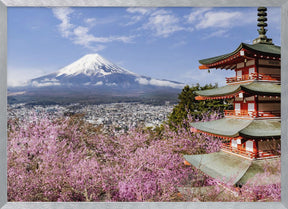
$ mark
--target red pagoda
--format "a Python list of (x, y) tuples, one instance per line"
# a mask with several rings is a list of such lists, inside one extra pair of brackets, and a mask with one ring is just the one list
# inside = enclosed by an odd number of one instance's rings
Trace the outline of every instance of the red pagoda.
[(280, 140), (281, 134), (281, 84), (280, 47), (273, 44), (271, 39), (266, 37), (267, 15), (265, 7), (258, 7), (258, 28), (259, 37), (254, 40), (252, 44), (241, 43), (237, 49), (230, 53), (206, 59), (200, 60), (201, 65), (198, 69), (222, 69), (235, 71), (235, 76), (226, 78), (226, 86), (213, 89), (196, 92), (198, 100), (225, 99), (233, 104), (234, 110), (226, 110), (222, 119), (206, 122), (191, 123), (191, 131), (198, 132), (221, 138), (223, 141), (221, 151), (213, 153), (200, 155), (188, 155), (184, 156), (188, 162), (210, 176), (228, 182), (235, 184), (244, 183), (255, 174), (263, 169), (264, 159), (271, 160), (279, 159)]

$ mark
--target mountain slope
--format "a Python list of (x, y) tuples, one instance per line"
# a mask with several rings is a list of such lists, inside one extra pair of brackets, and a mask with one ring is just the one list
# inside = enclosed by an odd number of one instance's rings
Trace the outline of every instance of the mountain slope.
[[(136, 74), (118, 66), (109, 61), (97, 54), (90, 54), (83, 57), (69, 65), (53, 73), (33, 79), (28, 82), (27, 86), (18, 88), (10, 88), (9, 91), (15, 93), (11, 96), (9, 101), (19, 102), (42, 103), (46, 103), (55, 102), (59, 103), (80, 102), (82, 101), (94, 103), (130, 101), (147, 101), (152, 100), (157, 102), (157, 100), (176, 101), (177, 97), (184, 85), (184, 84), (174, 81), (162, 80)], [(18, 94), (16, 92), (22, 92), (25, 91), (25, 93)]]
[(172, 81), (153, 79), (149, 77), (139, 75), (124, 69), (110, 62), (97, 54), (90, 54), (83, 57), (78, 60), (54, 73), (48, 75), (33, 79), (30, 82), (30, 86), (36, 87), (59, 86), (83, 86), (81, 87), (90, 86), (88, 87), (103, 86), (110, 87), (117, 86), (123, 88), (139, 87), (139, 85), (149, 86), (147, 85), (176, 88), (181, 88), (184, 86), (181, 83)]

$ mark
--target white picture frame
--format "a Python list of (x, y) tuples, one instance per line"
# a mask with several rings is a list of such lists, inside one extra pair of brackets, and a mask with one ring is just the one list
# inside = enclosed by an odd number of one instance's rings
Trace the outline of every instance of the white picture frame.
[[(288, 30), (288, 0), (231, 0), (163, 0), (102, 0), (0, 0), (0, 208), (5, 209), (32, 209), (40, 208), (47, 209), (53, 208), (57, 209), (87, 208), (97, 208), (101, 209), (110, 208), (162, 208), (197, 208), (201, 207), (203, 209), (207, 208), (226, 209), (231, 208), (236, 209), (240, 208), (269, 209), (280, 209), (288, 208), (288, 183), (287, 179), (288, 173), (288, 145), (287, 140), (288, 126), (288, 110), (287, 106), (288, 102)], [(99, 202), (90, 203), (84, 202), (78, 203), (68, 202), (70, 203), (44, 202), (7, 202), (7, 116), (7, 24), (7, 7), (61, 7), (75, 6), (80, 7), (157, 7), (256, 7), (260, 6), (271, 7), (281, 7), (281, 63), (282, 91), (281, 106), (282, 140), (281, 145), (282, 149), (281, 160), (281, 202), (254, 203), (228, 202), (183, 202), (167, 203), (163, 202), (123, 203), (115, 202), (111, 203), (105, 202), (97, 203)]]

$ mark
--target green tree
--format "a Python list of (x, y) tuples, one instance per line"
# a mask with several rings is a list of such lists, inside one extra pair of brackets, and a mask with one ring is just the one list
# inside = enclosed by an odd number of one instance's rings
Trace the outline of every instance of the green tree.
[(168, 117), (168, 122), (170, 126), (178, 126), (178, 125), (182, 126), (183, 121), (188, 118), (187, 117), (188, 113), (190, 113), (194, 119), (195, 118), (202, 119), (202, 114), (217, 111), (223, 112), (224, 109), (228, 109), (230, 105), (226, 103), (223, 99), (219, 100), (197, 100), (194, 98), (198, 95), (194, 92), (196, 91), (217, 88), (218, 86), (216, 83), (215, 85), (209, 84), (204, 85), (206, 86), (201, 86), (197, 83), (195, 86), (189, 87), (189, 85), (186, 85), (178, 96), (178, 104), (174, 107), (172, 112)]

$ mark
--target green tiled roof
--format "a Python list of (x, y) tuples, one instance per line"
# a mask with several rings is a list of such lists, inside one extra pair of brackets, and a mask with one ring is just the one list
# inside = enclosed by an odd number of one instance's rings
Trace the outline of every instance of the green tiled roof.
[(253, 82), (246, 85), (241, 85), (241, 89), (247, 92), (254, 94), (270, 96), (280, 96), (281, 92), (281, 85), (276, 83), (263, 82), (259, 82), (255, 81), (257, 82)]
[(228, 118), (222, 118), (222, 119), (206, 122), (201, 122), (191, 123), (190, 125), (195, 128), (199, 130), (213, 134), (230, 137), (235, 137), (239, 136), (239, 131), (243, 129), (249, 125), (252, 121), (253, 120), (247, 120)]
[(225, 183), (238, 184), (244, 184), (250, 181), (251, 182), (256, 185), (263, 185), (267, 184), (280, 183), (279, 180), (281, 179), (279, 175), (269, 174), (271, 175), (266, 176), (259, 181), (257, 178), (257, 174), (264, 172), (264, 167), (268, 163), (272, 165), (278, 164), (276, 163), (281, 159), (279, 158), (263, 160), (258, 160), (252, 161), (221, 151), (208, 154), (194, 155), (184, 155), (184, 158), (195, 167), (199, 169), (203, 172), (211, 177), (219, 180)]
[(260, 52), (262, 53), (274, 55), (279, 55), (277, 56), (281, 55), (281, 47), (276, 45), (270, 44), (264, 44), (260, 43), (256, 44), (248, 44), (242, 43), (242, 44), (244, 48), (252, 50), (256, 52)]
[(195, 91), (196, 94), (202, 96), (208, 97), (217, 96), (223, 96), (232, 94), (237, 92), (241, 90), (241, 86), (240, 84), (237, 84), (233, 85), (227, 85), (222, 87), (211, 89), (199, 91)]
[(234, 184), (238, 182), (246, 172), (249, 168), (251, 164), (250, 160), (246, 159), (220, 151), (221, 152), (216, 152), (208, 154), (194, 155), (184, 155), (184, 158), (195, 167), (211, 177), (221, 181), (225, 183), (229, 183)]
[(273, 120), (271, 119), (269, 120), (255, 120), (245, 128), (240, 131), (240, 135), (244, 136), (263, 137), (263, 136), (270, 137), (277, 137), (281, 136), (281, 121), (276, 119), (277, 120)]
[(271, 119), (253, 120), (249, 120), (234, 118), (223, 118), (221, 119), (212, 121), (191, 123), (190, 125), (195, 128), (201, 131), (222, 136), (231, 137), (243, 136), (248, 137), (266, 137), (264, 138), (271, 137), (281, 137), (281, 124), (280, 119)]
[(261, 43), (255, 44), (251, 44), (241, 43), (235, 51), (222, 55), (205, 59), (199, 60), (200, 63), (204, 65), (208, 65), (227, 58), (239, 52), (242, 48), (261, 53), (262, 54), (272, 55), (276, 56), (280, 56), (281, 54), (281, 48), (282, 47), (271, 44), (265, 44)]
[(223, 96), (233, 94), (241, 90), (243, 90), (246, 92), (259, 95), (276, 96), (280, 96), (281, 92), (281, 85), (279, 84), (266, 82), (262, 82), (254, 81), (254, 82), (243, 84), (228, 85), (221, 87), (213, 89), (198, 91), (194, 92), (198, 95), (208, 97)]

